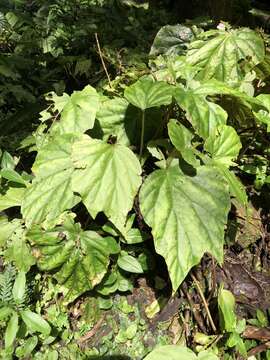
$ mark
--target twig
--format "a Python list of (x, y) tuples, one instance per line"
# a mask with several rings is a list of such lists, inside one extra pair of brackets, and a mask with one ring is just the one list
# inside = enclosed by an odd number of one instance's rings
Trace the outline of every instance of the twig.
[(188, 291), (184, 283), (182, 286), (182, 290), (184, 294), (187, 299), (190, 306), (190, 308), (196, 321), (197, 322), (200, 329), (203, 333), (207, 333), (207, 331), (203, 323), (203, 320), (200, 315)]
[(99, 34), (95, 33), (95, 37), (98, 50), (99, 55), (101, 60), (102, 65), (108, 80), (110, 88), (112, 89), (112, 85), (109, 74), (107, 70), (106, 65), (104, 61), (100, 45), (98, 37), (98, 35)]
[(207, 349), (214, 346), (215, 345), (222, 339), (224, 335), (220, 334), (221, 335), (217, 335), (213, 342), (212, 342), (204, 349)]
[(210, 312), (209, 309), (208, 305), (205, 298), (198, 281), (197, 280), (193, 274), (191, 273), (190, 275), (196, 286), (200, 296), (203, 302), (208, 318), (212, 328), (214, 332), (215, 334), (217, 330), (213, 320)]
[(92, 337), (97, 331), (98, 329), (101, 325), (104, 319), (104, 316), (102, 316), (99, 320), (93, 327), (90, 331), (89, 331), (83, 336), (78, 339), (78, 343), (82, 343), (86, 341)]
[(185, 335), (186, 343), (188, 344), (190, 340), (191, 333), (189, 324), (190, 318), (190, 311), (189, 309), (185, 309), (184, 314), (184, 323), (183, 321)]
[(208, 302), (211, 300), (214, 295), (216, 290), (217, 284), (216, 269), (215, 260), (213, 256), (211, 256), (211, 274), (212, 272), (211, 281), (211, 288), (207, 301)]

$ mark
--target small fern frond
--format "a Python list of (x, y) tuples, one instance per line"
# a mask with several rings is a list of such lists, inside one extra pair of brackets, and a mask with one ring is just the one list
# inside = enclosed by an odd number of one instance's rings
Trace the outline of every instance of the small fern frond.
[(7, 265), (4, 271), (0, 276), (0, 304), (7, 305), (12, 305), (14, 302), (12, 292), (13, 285), (15, 280), (16, 272), (15, 268), (11, 265)]

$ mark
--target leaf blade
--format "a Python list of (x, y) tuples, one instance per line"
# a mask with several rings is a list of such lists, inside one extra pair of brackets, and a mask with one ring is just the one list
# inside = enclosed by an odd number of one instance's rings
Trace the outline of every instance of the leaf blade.
[(85, 136), (79, 141), (74, 144), (72, 158), (76, 169), (72, 177), (72, 185), (73, 191), (80, 194), (85, 205), (92, 217), (95, 218), (98, 212), (103, 211), (113, 224), (120, 229), (124, 226), (126, 219), (127, 213), (131, 210), (135, 196), (141, 184), (141, 167), (138, 160), (131, 150), (124, 146), (119, 144), (109, 144)]
[(197, 264), (205, 252), (210, 252), (221, 263), (223, 256), (223, 251), (224, 229), (230, 205), (229, 195), (222, 179), (215, 170), (207, 167), (197, 168), (197, 175), (193, 177), (189, 177), (182, 174), (177, 166), (168, 169), (157, 170), (148, 177), (142, 186), (140, 193), (140, 206), (142, 214), (146, 222), (152, 229), (156, 251), (165, 258), (174, 290), (176, 291), (180, 284), (184, 279), (191, 267)]

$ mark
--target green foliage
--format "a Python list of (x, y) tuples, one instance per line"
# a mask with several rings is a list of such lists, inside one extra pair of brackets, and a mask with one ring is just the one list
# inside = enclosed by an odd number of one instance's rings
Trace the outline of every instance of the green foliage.
[(106, 273), (109, 262), (109, 255), (118, 253), (119, 249), (117, 244), (113, 238), (109, 237), (102, 238), (99, 234), (93, 231), (82, 231), (79, 223), (75, 224), (71, 215), (67, 215), (63, 220), (63, 224), (53, 229), (43, 230), (38, 226), (34, 226), (27, 234), (27, 238), (37, 246), (38, 256), (37, 266), (42, 270), (57, 270), (54, 276), (58, 282), (66, 288), (65, 294), (66, 302), (70, 302), (86, 291), (91, 290), (95, 285), (99, 284)]
[(8, 266), (6, 270), (1, 274), (0, 281), (1, 286), (0, 287), (0, 300), (2, 305), (12, 303), (13, 300), (12, 291), (13, 286), (15, 278), (15, 270), (12, 266)]
[[(135, 155), (125, 146), (118, 144), (110, 144), (85, 136), (73, 144), (72, 159), (75, 167), (75, 171), (72, 177), (72, 187), (73, 191), (80, 194), (85, 205), (92, 217), (95, 218), (98, 212), (103, 211), (110, 221), (121, 231), (126, 221), (127, 213), (131, 210), (135, 196), (141, 184), (141, 167)], [(88, 182), (84, 182), (85, 177), (89, 179)]]
[(204, 360), (202, 359), (217, 360), (217, 356), (207, 351), (200, 352), (198, 356), (197, 356), (189, 349), (188, 348), (175, 345), (165, 345), (152, 351), (148, 356), (146, 356), (145, 360), (164, 360), (168, 358), (168, 355), (172, 360), (176, 360), (180, 358), (184, 360), (194, 360), (199, 359)]
[[(165, 107), (171, 104), (173, 95), (179, 107), (186, 111), (186, 118), (193, 125), (193, 129), (186, 129), (180, 120), (170, 121), (168, 127), (170, 139), (177, 148), (160, 162), (161, 170), (154, 170), (144, 182), (139, 195), (140, 208), (145, 221), (152, 229), (156, 251), (164, 257), (168, 267), (174, 291), (178, 288), (192, 266), (197, 264), (205, 252), (211, 252), (221, 263), (223, 255), (223, 246), (224, 228), (229, 209), (229, 192), (224, 183), (229, 183), (231, 193), (241, 202), (245, 202), (245, 195), (235, 176), (226, 169), (236, 165), (233, 161), (237, 158), (241, 145), (240, 138), (232, 126), (226, 125), (228, 114), (222, 106), (208, 100), (206, 96), (213, 96), (218, 93), (235, 97), (251, 108), (264, 109), (266, 103), (251, 97), (219, 81), (196, 81), (188, 78), (185, 87), (180, 79), (173, 85), (144, 76), (134, 84), (126, 87), (124, 95), (128, 102), (142, 110), (141, 140), (139, 154), (143, 156), (145, 122), (145, 110), (152, 107)], [(141, 176), (142, 169), (134, 153), (125, 145), (119, 144), (116, 138), (109, 137), (118, 133), (111, 125), (109, 134), (104, 115), (108, 110), (108, 101), (99, 101), (99, 96), (93, 88), (88, 86), (81, 91), (59, 97), (53, 94), (51, 110), (60, 114), (57, 121), (53, 121), (46, 135), (44, 132), (44, 145), (38, 146), (38, 154), (32, 168), (35, 177), (22, 196), (22, 201), (8, 203), (7, 207), (22, 205), (22, 214), (28, 228), (35, 224), (41, 224), (49, 229), (56, 225), (63, 211), (71, 209), (82, 200), (93, 220), (102, 211), (119, 231), (124, 234), (127, 214), (132, 208), (134, 200), (142, 181)], [(99, 126), (105, 125), (105, 133), (109, 135), (107, 142), (79, 134), (93, 128), (95, 116), (100, 119)], [(73, 251), (73, 246), (66, 248), (67, 244), (60, 245), (57, 240), (55, 244), (56, 250), (49, 250), (50, 255), (60, 251), (63, 257), (56, 264), (64, 263)], [(199, 151), (193, 140), (195, 134), (204, 139), (204, 152)], [(195, 166), (193, 175), (179, 159), (179, 153), (190, 165)], [(113, 101), (110, 111), (111, 116), (119, 117), (119, 112)], [(100, 281), (102, 277), (90, 286), (77, 290), (79, 294), (91, 288)], [(246, 36), (247, 30), (240, 30), (229, 36)], [(122, 257), (117, 261), (123, 269), (128, 269)], [(247, 31), (253, 42), (258, 41), (255, 33)], [(230, 78), (239, 80), (236, 73), (230, 73)], [(59, 282), (65, 283), (69, 275), (65, 275)], [(245, 52), (246, 56), (251, 56), (248, 47)], [(222, 35), (212, 30), (218, 38)], [(42, 121), (50, 118), (43, 116)], [(7, 193), (15, 190), (11, 187)], [(74, 289), (73, 285), (68, 285), (70, 289)], [(60, 250), (63, 245), (66, 250)], [(129, 254), (126, 259), (132, 259)], [(56, 265), (47, 268), (53, 269)], [(187, 57), (191, 56), (189, 51)]]
[[(4, 354), (1, 350), (1, 355), (6, 356), (11, 355), (15, 349), (14, 345), (18, 334), (27, 331), (31, 333), (39, 333), (45, 336), (49, 335), (51, 331), (51, 328), (47, 321), (39, 314), (29, 309), (30, 287), (27, 285), (25, 272), (20, 272), (16, 274), (16, 270), (9, 265), (1, 275), (0, 280), (0, 321), (4, 322), (6, 325), (4, 336), (4, 343), (5, 345)], [(37, 343), (37, 338), (35, 338), (35, 347)], [(26, 326), (26, 331), (22, 329)], [(31, 337), (27, 340), (30, 341)], [(24, 352), (27, 352), (26, 348)]]
[(99, 97), (95, 90), (90, 86), (86, 86), (82, 91), (78, 92), (74, 92), (70, 97), (64, 93), (61, 97), (57, 97), (57, 95), (53, 95), (53, 99), (54, 105), (53, 111), (57, 111), (61, 116), (61, 121), (55, 123), (51, 130), (52, 135), (53, 134), (78, 133), (82, 133), (89, 129), (93, 127), (97, 111), (99, 107)]
[(222, 178), (218, 176), (217, 172), (212, 168), (204, 167), (197, 168), (197, 172), (196, 176), (188, 176), (181, 172), (177, 165), (164, 169), (154, 171), (143, 184), (140, 194), (141, 211), (147, 224), (151, 226), (155, 244), (156, 251), (165, 258), (168, 268), (174, 292), (179, 286), (184, 279), (191, 268), (198, 263), (205, 252), (211, 252), (221, 263), (223, 256), (223, 247), (224, 227), (229, 209), (229, 199), (228, 192)]
[[(147, 329), (134, 305), (143, 291), (149, 315), (160, 308), (171, 289), (175, 295), (193, 267), (198, 265), (206, 252), (221, 265), (224, 257), (224, 236), (228, 220), (236, 214), (230, 209), (240, 204), (247, 210), (250, 185), (246, 174), (251, 175), (258, 197), (269, 184), (269, 148), (270, 104), (267, 77), (263, 77), (260, 66), (267, 66), (266, 41), (259, 33), (247, 28), (233, 29), (226, 23), (207, 31), (195, 24), (157, 26), (161, 21), (158, 17), (150, 27), (148, 20), (165, 13), (152, 10), (151, 4), (134, 1), (78, 1), (75, 6), (72, 2), (59, 0), (49, 4), (41, 0), (30, 4), (21, 0), (12, 6), (8, 3), (2, 25), (8, 46), (0, 57), (0, 87), (6, 86), (0, 106), (7, 116), (0, 120), (3, 136), (12, 132), (12, 119), (18, 118), (16, 129), (30, 131), (32, 118), (36, 118), (34, 127), (18, 146), (9, 144), (16, 156), (4, 150), (0, 152), (0, 255), (5, 269), (0, 275), (0, 330), (4, 343), (0, 342), (1, 356), (24, 358), (33, 353), (33, 359), (85, 359), (92, 355), (111, 355), (110, 348), (120, 345), (150, 359), (215, 359), (224, 351), (235, 350), (245, 357), (249, 348), (241, 337), (246, 323), (238, 319), (235, 310), (235, 298), (231, 292), (220, 287), (217, 300), (220, 316), (220, 335), (224, 340), (222, 346), (217, 345), (219, 335), (198, 340), (197, 354), (184, 346), (155, 342), (146, 350), (136, 336)], [(104, 330), (100, 347), (94, 341), (89, 349), (83, 343), (91, 340), (103, 320), (101, 315), (113, 310), (118, 298), (115, 292), (130, 293), (130, 297), (117, 305), (124, 314), (135, 314), (127, 318), (108, 321), (110, 328)], [(158, 296), (143, 283), (146, 277), (153, 284), (157, 273), (163, 285), (156, 288)], [(265, 326), (268, 320), (258, 311), (256, 321)], [(21, 129), (19, 111), (30, 120)], [(157, 33), (150, 51), (148, 64), (149, 41)], [(28, 82), (25, 75), (31, 67), (33, 72)], [(31, 296), (31, 283), (37, 284)], [(184, 344), (179, 337), (173, 343)], [(155, 345), (167, 345), (156, 348), (148, 355)], [(249, 128), (254, 133), (251, 142)]]
[(203, 33), (191, 44), (187, 55), (189, 64), (200, 66), (202, 69), (198, 75), (199, 79), (207, 80), (213, 78), (233, 85), (243, 78), (247, 69), (251, 68), (258, 64), (264, 59), (265, 51), (263, 40), (260, 36), (253, 31), (247, 28), (232, 30), (232, 29), (216, 31), (210, 31)]
[(181, 25), (168, 25), (161, 28), (157, 34), (152, 45), (150, 53), (151, 56), (164, 55), (171, 56), (175, 55), (184, 54), (187, 46), (190, 41), (193, 40), (194, 36), (192, 29), (189, 27)]
[(125, 98), (133, 105), (139, 108), (143, 111), (149, 108), (163, 105), (167, 105), (171, 103), (172, 99), (172, 93), (171, 88), (167, 83), (155, 81), (150, 78), (142, 78), (132, 85), (126, 88), (125, 93)]
[(235, 347), (238, 352), (242, 355), (246, 357), (247, 355), (247, 351), (243, 340), (240, 335), (245, 329), (246, 324), (244, 319), (237, 322), (237, 317), (235, 313), (235, 299), (232, 293), (228, 290), (220, 288), (218, 298), (218, 303), (220, 314), (220, 318), (222, 326), (223, 331), (230, 333), (226, 343), (229, 348), (233, 348)]
[(74, 168), (71, 158), (72, 144), (76, 140), (77, 136), (72, 134), (65, 134), (56, 138), (56, 141), (50, 142), (41, 149), (32, 168), (36, 176), (32, 184), (28, 187), (22, 203), (22, 213), (26, 221), (26, 225), (41, 222), (45, 220), (51, 221), (52, 220), (57, 221), (57, 217), (65, 210), (71, 208), (79, 202), (79, 197), (73, 194), (71, 186), (71, 178)]

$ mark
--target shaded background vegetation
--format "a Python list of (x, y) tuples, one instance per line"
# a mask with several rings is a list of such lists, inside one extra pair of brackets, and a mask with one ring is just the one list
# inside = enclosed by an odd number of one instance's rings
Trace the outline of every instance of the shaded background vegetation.
[[(106, 80), (97, 49), (95, 34), (97, 33), (108, 70), (112, 78), (128, 73), (132, 77), (132, 69), (137, 73), (145, 69), (150, 46), (157, 31), (162, 25), (184, 22), (188, 19), (193, 19), (193, 23), (204, 21), (206, 26), (215, 26), (219, 20), (229, 21), (237, 25), (260, 26), (267, 28), (268, 22), (267, 16), (254, 16), (248, 11), (253, 7), (265, 10), (270, 7), (267, 1), (235, 0), (206, 1), (196, 0), (185, 1), (169, 0), (151, 0), (149, 3), (143, 0), (31, 0), (3, 0), (0, 6), (0, 132), (0, 144), (14, 148), (25, 135), (23, 131), (29, 131), (34, 123), (40, 110), (44, 107), (43, 98), (44, 93), (54, 90), (60, 96), (64, 91), (69, 93), (74, 90), (81, 89), (88, 83), (95, 86), (101, 86)], [(216, 23), (205, 21), (205, 16), (214, 19)], [(201, 18), (195, 21), (196, 16)], [(13, 139), (9, 138), (12, 133)]]
[[(94, 0), (1, 0), (0, 9), (0, 148), (30, 158), (32, 154), (20, 152), (17, 147), (28, 145), (26, 138), (37, 126), (40, 111), (46, 107), (45, 94), (53, 90), (60, 96), (65, 92), (70, 94), (75, 90), (82, 90), (88, 83), (108, 95), (115, 95), (110, 88), (101, 57), (104, 61), (110, 77), (120, 92), (122, 84), (132, 83), (148, 71), (149, 51), (158, 30), (163, 26), (169, 24), (184, 23), (190, 26), (196, 26), (206, 29), (216, 28), (220, 21), (226, 21), (236, 26), (245, 26), (262, 29), (267, 33), (269, 28), (270, 8), (269, 1), (235, 0), (191, 0), (187, 1), (169, 0)], [(244, 141), (243, 154), (250, 155), (259, 154), (263, 158), (268, 141), (254, 136), (254, 149), (247, 151), (254, 128), (242, 130), (248, 134), (241, 134)], [(268, 189), (257, 196), (256, 191), (252, 194), (254, 201), (258, 198), (265, 208), (270, 195)], [(245, 174), (243, 181), (252, 189), (254, 175), (249, 177)], [(270, 65), (261, 71), (270, 78)], [(263, 246), (254, 245), (254, 251), (264, 251)], [(204, 270), (210, 269), (209, 262), (201, 264)], [(267, 223), (268, 209), (265, 210), (263, 221)], [(236, 267), (235, 276), (239, 276), (239, 267)], [(140, 302), (133, 293), (135, 304)], [(31, 160), (27, 163), (23, 161), (23, 166), (27, 167)], [(148, 289), (148, 285), (143, 284), (142, 289)], [(256, 240), (260, 235), (256, 234), (252, 237)], [(164, 268), (159, 266), (159, 271), (163, 273)], [(158, 336), (152, 330), (153, 338)], [(89, 299), (89, 308), (93, 306)], [(81, 213), (86, 214), (83, 207)], [(75, 315), (72, 322), (76, 323)], [(231, 217), (236, 217), (232, 211)], [(234, 244), (236, 254), (238, 250)], [(145, 296), (141, 301), (145, 303)]]

